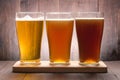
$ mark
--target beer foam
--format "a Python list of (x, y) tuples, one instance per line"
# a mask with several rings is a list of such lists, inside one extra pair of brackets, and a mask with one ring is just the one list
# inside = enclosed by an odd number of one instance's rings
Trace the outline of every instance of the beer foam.
[(32, 20), (37, 21), (43, 20), (43, 17), (33, 18), (28, 15), (24, 16), (26, 17), (20, 18), (16, 18), (17, 21), (34, 21)]
[(70, 21), (75, 19), (71, 18), (69, 19), (46, 19), (46, 21)]
[(95, 19), (100, 20), (105, 18), (75, 18), (77, 19), (81, 19), (84, 20), (82, 19), (89, 20), (97, 20)]

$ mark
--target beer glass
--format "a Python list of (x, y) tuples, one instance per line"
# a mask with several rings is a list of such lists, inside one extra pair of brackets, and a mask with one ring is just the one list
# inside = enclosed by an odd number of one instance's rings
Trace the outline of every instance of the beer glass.
[(71, 41), (72, 37), (73, 29), (74, 20), (71, 13), (63, 12), (50, 12), (52, 13), (47, 13), (46, 16), (46, 22), (47, 34), (49, 46), (49, 50), (50, 64), (69, 64), (70, 57)]
[(42, 37), (43, 27), (44, 14), (40, 12), (19, 12), (17, 13), (16, 14), (16, 27), (18, 40), (19, 48), (20, 56), (20, 60), (21, 64), (39, 64), (40, 62), (40, 54), (41, 48), (40, 50), (41, 46), (41, 41)]
[(103, 13), (97, 12), (80, 12), (76, 14), (75, 23), (76, 23), (76, 27), (78, 42), (79, 50), (79, 54), (80, 64), (98, 64), (98, 63), (100, 59), (100, 52), (102, 37), (103, 33), (104, 23)]

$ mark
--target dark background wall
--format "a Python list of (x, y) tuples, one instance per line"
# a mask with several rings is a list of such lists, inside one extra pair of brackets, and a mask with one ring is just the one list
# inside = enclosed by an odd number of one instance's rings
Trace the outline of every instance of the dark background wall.
[[(43, 12), (58, 12), (56, 11), (65, 12), (78, 12), (80, 11), (95, 12), (97, 11), (104, 12), (105, 21), (104, 28), (104, 33), (102, 42), (101, 53), (101, 59), (104, 60), (120, 60), (120, 0), (0, 0), (0, 60), (19, 60), (19, 52), (17, 39), (16, 34), (15, 17), (15, 13), (21, 11), (35, 12), (34, 11), (38, 12), (42, 11)], [(44, 60), (48, 60), (49, 54), (48, 48), (48, 44), (47, 40), (45, 26), (44, 29), (42, 44), (41, 59)], [(74, 30), (72, 42), (71, 53), (71, 60), (77, 60), (78, 58), (78, 49), (76, 37), (75, 28)]]

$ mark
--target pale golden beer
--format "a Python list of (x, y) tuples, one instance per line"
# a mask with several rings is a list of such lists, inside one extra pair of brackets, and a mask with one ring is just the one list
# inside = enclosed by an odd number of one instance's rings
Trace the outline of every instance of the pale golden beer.
[(20, 61), (24, 63), (38, 63), (40, 60), (41, 42), (42, 35), (43, 29), (43, 20), (37, 19), (31, 19), (27, 18), (29, 19), (16, 19), (16, 24), (17, 34), (19, 46), (20, 54)]
[(49, 54), (51, 64), (68, 64), (70, 59), (70, 56), (71, 42), (73, 30), (73, 26), (74, 20), (72, 19), (47, 19), (46, 22), (47, 34), (49, 46), (49, 48), (50, 56)]

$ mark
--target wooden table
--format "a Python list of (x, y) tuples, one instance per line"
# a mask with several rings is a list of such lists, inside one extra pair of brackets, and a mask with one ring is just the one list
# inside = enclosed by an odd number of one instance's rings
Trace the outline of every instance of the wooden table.
[(106, 61), (105, 63), (107, 64), (108, 68), (108, 73), (13, 73), (12, 71), (12, 67), (15, 62), (16, 61), (0, 61), (0, 80), (120, 80), (120, 61)]

